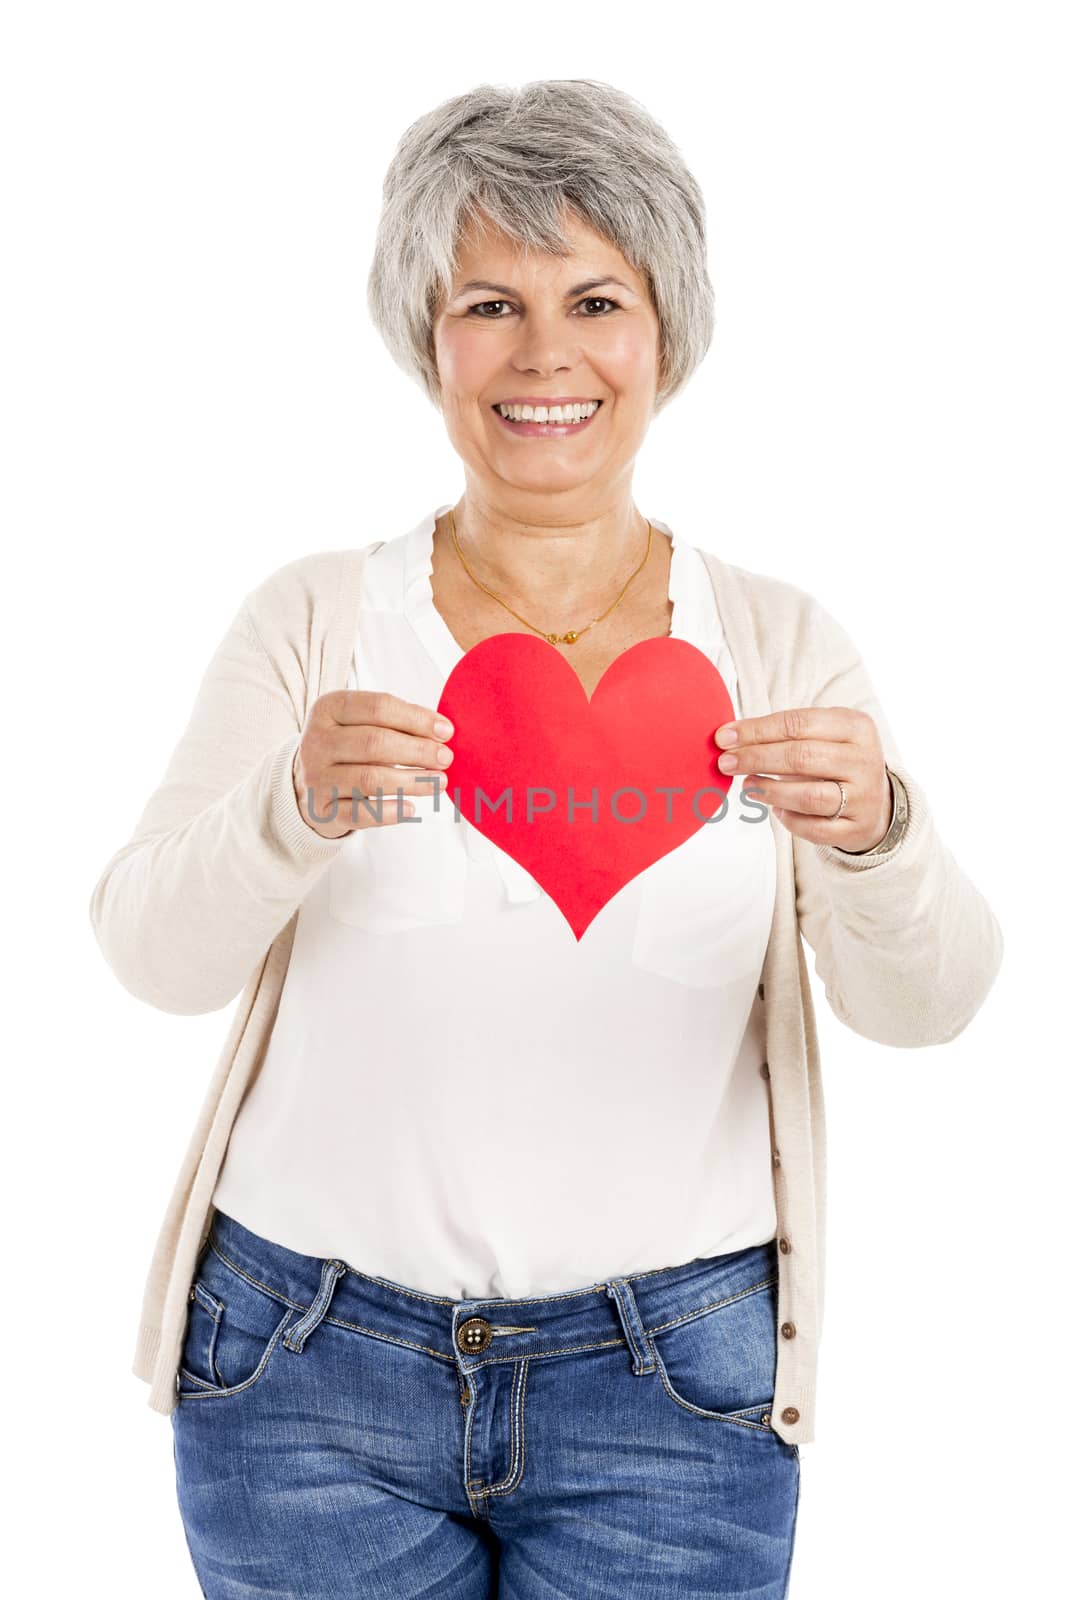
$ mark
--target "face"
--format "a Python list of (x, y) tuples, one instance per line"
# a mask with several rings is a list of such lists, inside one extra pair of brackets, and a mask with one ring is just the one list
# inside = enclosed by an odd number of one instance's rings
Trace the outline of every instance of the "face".
[[(628, 471), (650, 424), (658, 385), (660, 352), (658, 318), (642, 277), (614, 247), (573, 215), (565, 229), (572, 249), (568, 257), (526, 254), (496, 229), (462, 242), (451, 294), (442, 299), (433, 327), (443, 413), (450, 439), (471, 473), (498, 492), (502, 484), (520, 491), (558, 493), (612, 482)], [(561, 424), (506, 421), (495, 408), (508, 402), (551, 405), (562, 402), (600, 402), (590, 419)]]

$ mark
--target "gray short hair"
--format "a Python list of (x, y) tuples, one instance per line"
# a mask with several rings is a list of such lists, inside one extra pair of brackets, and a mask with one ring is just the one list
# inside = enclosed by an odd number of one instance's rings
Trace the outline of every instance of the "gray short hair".
[(401, 136), (383, 182), (383, 205), (368, 286), (369, 313), (393, 358), (422, 385), (435, 407), (442, 403), (432, 335), (439, 298), (451, 291), (458, 243), (465, 230), (479, 230), (484, 215), (521, 247), (563, 256), (569, 247), (559, 221), (568, 209), (610, 242), (643, 276), (660, 323), (661, 371), (656, 413), (686, 384), (710, 346), (714, 325), (714, 292), (707, 271), (704, 202), (698, 185), (675, 144), (642, 104), (620, 90), (594, 79), (537, 80), (515, 89), (484, 83), (443, 103), (411, 124)]

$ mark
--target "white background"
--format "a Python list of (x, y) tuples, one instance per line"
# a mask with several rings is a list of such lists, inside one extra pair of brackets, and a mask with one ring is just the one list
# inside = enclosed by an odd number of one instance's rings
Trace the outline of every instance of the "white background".
[(480, 82), (592, 76), (628, 90), (665, 124), (703, 185), (719, 323), (709, 358), (647, 436), (633, 485), (639, 507), (728, 560), (814, 592), (858, 642), (906, 762), (928, 795), (942, 837), (994, 906), (1006, 936), (1005, 964), (990, 999), (961, 1037), (940, 1049), (893, 1051), (848, 1032), (816, 988), (830, 1121), (829, 1275), (816, 1442), (804, 1446), (792, 1600), (1051, 1593), (1063, 1554), (1052, 1527), (1062, 1496), (1062, 930), (1062, 460), (1064, 416), (1063, 73), (1053, 6), (961, 4), (462, 6), (56, 3), (6, 8), (0, 40), (5, 588), (8, 913), (15, 978), (7, 996), (6, 1438), (18, 1479), (5, 1565), (22, 1562), (21, 1593), (174, 1598), (197, 1594), (174, 1495), (170, 1427), (130, 1371), (144, 1272), (230, 1013), (179, 1019), (133, 1000), (104, 966), (87, 920), (90, 890), (160, 777), (210, 653), (245, 592), (299, 554), (395, 536), (464, 486), (438, 415), (380, 347), (364, 304), (383, 173), (400, 133), (429, 107)]

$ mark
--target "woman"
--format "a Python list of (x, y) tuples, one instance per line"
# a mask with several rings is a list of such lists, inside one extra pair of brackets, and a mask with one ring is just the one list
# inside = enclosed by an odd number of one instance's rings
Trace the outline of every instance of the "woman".
[[(863, 1036), (909, 1048), (953, 1039), (980, 1007), (1001, 961), (996, 917), (940, 841), (847, 633), (803, 590), (722, 562), (634, 505), (631, 475), (647, 427), (704, 357), (713, 331), (701, 195), (677, 150), (640, 104), (604, 84), (580, 80), (475, 88), (409, 127), (388, 170), (369, 304), (389, 348), (439, 408), (464, 470), (465, 492), (404, 534), (291, 562), (248, 594), (207, 670), (188, 726), (133, 835), (96, 884), (91, 915), (104, 952), (126, 987), (163, 1010), (197, 1014), (241, 999), (158, 1238), (134, 1360), (155, 1409), (172, 1417), (180, 1510), (204, 1594), (647, 1597), (787, 1593), (799, 1489), (799, 1444), (812, 1439), (823, 1292), (825, 1141), (817, 1043), (800, 930), (836, 1015)], [(598, 750), (592, 775), (610, 786), (632, 759), (652, 791), (673, 783), (672, 752), (693, 764), (693, 728), (716, 801), (693, 825), (556, 829), (536, 859), (527, 833), (449, 807), (450, 769), (567, 779), (565, 752)], [(611, 757), (563, 664), (601, 709), (627, 707)]]

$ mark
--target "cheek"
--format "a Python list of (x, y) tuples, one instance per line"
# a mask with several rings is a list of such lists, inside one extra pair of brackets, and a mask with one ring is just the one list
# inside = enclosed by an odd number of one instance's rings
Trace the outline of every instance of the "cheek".
[(478, 331), (446, 321), (436, 335), (435, 346), (438, 373), (443, 388), (453, 392), (459, 397), (481, 394), (491, 376), (493, 360), (486, 340), (477, 338)]
[(658, 355), (655, 332), (630, 323), (611, 330), (605, 328), (602, 342), (596, 354), (597, 366), (609, 383), (620, 392), (642, 388), (656, 379)]

